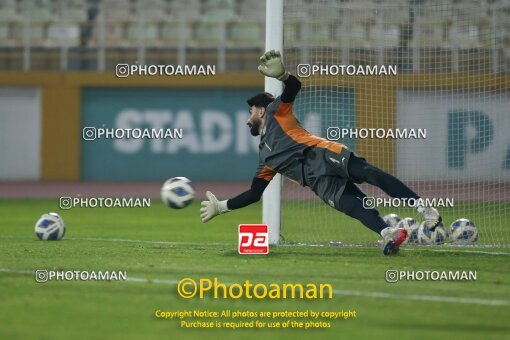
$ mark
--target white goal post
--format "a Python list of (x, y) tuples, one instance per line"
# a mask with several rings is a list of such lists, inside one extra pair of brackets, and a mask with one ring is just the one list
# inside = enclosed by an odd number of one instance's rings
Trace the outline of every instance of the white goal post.
[[(266, 189), (263, 195), (263, 223), (269, 225), (269, 245), (278, 245), (280, 236), (281, 213), (280, 200), (282, 180), (281, 175), (277, 174)], [(284, 0), (266, 0), (266, 29), (265, 50), (277, 49), (283, 53), (283, 4)], [(282, 90), (282, 82), (273, 78), (265, 77), (265, 91), (270, 93), (276, 96), (281, 94)]]

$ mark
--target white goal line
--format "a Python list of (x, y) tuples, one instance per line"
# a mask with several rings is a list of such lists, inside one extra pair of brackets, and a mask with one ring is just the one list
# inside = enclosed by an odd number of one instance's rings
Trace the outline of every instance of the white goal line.
[[(494, 306), (510, 306), (510, 301), (501, 299), (491, 299), (469, 298), (458, 297), (414, 294), (398, 294), (383, 292), (369, 291), (341, 290), (336, 289), (332, 290), (334, 295), (351, 296), (366, 297), (386, 299), (400, 299), (417, 301), (440, 302), (483, 305)], [(138, 283), (151, 283), (173, 285), (177, 285), (180, 280), (136, 277), (127, 277), (126, 281)], [(0, 268), (0, 272), (25, 275), (34, 275), (36, 271), (26, 270), (16, 270), (5, 268)], [(225, 283), (226, 285), (230, 285), (232, 283)]]
[[(143, 240), (128, 239), (108, 238), (90, 238), (86, 237), (84, 238), (67, 238), (70, 240), (81, 240), (96, 241), (119, 242), (149, 243), (154, 244), (181, 245), (189, 245), (212, 246), (226, 246), (233, 245), (230, 243), (210, 243), (188, 242), (159, 241)], [(427, 247), (415, 248), (406, 247), (401, 249), (408, 250), (424, 250), (436, 252), (449, 252), (456, 253), (454, 252), (467, 253), (479, 254), (498, 255), (506, 255), (510, 256), (510, 252), (499, 252), (483, 251), (475, 250), (453, 249), (432, 249)], [(294, 244), (290, 245), (282, 244), (277, 247), (302, 246), (311, 246), (313, 245), (301, 244)], [(364, 246), (354, 246), (344, 245), (339, 248), (365, 248)], [(375, 248), (371, 246), (366, 248)]]
[[(148, 240), (128, 239), (112, 238), (81, 237), (66, 237), (65, 240), (82, 241), (98, 241), (120, 243), (141, 243), (152, 244), (173, 245), (177, 246), (181, 245), (196, 246), (232, 246), (232, 243), (224, 243), (218, 242), (214, 243), (188, 242), (162, 241)], [(424, 250), (434, 252), (463, 253), (477, 254), (510, 256), (510, 252), (473, 250), (457, 249), (433, 249), (429, 247), (411, 248), (413, 247), (403, 247), (404, 252), (409, 250), (414, 251)], [(317, 245), (305, 244), (282, 244), (277, 247), (299, 247), (310, 246), (317, 247)], [(374, 248), (374, 246), (350, 245), (343, 245), (340, 247), (331, 247), (334, 248)], [(0, 239), (10, 238), (8, 239), (18, 238), (18, 237), (8, 236), (0, 236)], [(19, 237), (20, 238), (29, 238), (27, 237)], [(326, 244), (324, 247), (328, 247)]]

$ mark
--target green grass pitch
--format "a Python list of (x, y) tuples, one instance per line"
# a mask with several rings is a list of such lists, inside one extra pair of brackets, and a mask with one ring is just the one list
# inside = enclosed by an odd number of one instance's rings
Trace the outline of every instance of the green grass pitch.
[[(267, 256), (242, 256), (237, 254), (237, 224), (242, 223), (257, 223), (261, 220), (259, 204), (221, 216), (206, 224), (201, 223), (198, 216), (198, 202), (183, 210), (172, 210), (153, 200), (152, 208), (142, 209), (74, 209), (60, 212), (57, 200), (0, 200), (0, 339), (89, 339), (93, 338), (148, 339), (157, 337), (174, 339), (199, 338), (210, 335), (224, 339), (348, 338), (407, 339), (443, 338), (456, 339), (506, 339), (510, 333), (510, 252), (506, 249), (482, 249), (478, 252), (464, 252), (459, 248), (440, 248), (448, 252), (439, 252), (429, 248), (402, 249), (399, 257), (384, 257), (378, 247), (352, 247), (288, 246), (272, 247)], [(356, 310), (357, 318), (332, 321), (330, 329), (266, 329), (208, 330), (180, 328), (177, 320), (157, 319), (153, 313), (158, 309), (167, 311), (188, 310), (211, 310), (290, 311), (312, 309), (318, 311)], [(218, 278), (223, 282), (319, 282), (331, 283), (336, 292), (333, 299), (315, 300), (288, 299), (284, 300), (182, 299), (177, 294), (174, 282), (186, 277), (199, 278)], [(86, 270), (126, 270), (128, 278), (142, 278), (150, 281), (99, 282), (59, 281), (37, 284), (30, 272), (37, 269)], [(447, 282), (414, 281), (391, 284), (384, 281), (385, 271), (390, 268), (404, 270), (477, 270), (477, 281)], [(39, 241), (33, 231), (33, 224), (41, 214), (50, 211), (58, 211), (68, 226), (66, 237), (58, 242)], [(339, 225), (356, 223), (336, 211)]]

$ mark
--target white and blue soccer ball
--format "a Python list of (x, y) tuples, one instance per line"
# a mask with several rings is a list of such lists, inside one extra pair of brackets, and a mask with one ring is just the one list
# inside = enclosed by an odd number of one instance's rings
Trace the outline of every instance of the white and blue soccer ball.
[(476, 225), (470, 220), (465, 218), (461, 218), (453, 222), (448, 229), (448, 234), (451, 241), (456, 244), (468, 244), (476, 242), (478, 238), (478, 231)]
[(161, 189), (161, 198), (164, 203), (168, 206), (175, 209), (180, 209), (184, 208), (190, 204), (193, 200), (195, 196), (195, 190), (191, 182), (188, 178), (184, 177), (176, 177), (166, 180)]
[(38, 220), (35, 225), (35, 232), (40, 240), (59, 240), (63, 238), (65, 234), (66, 229), (65, 224), (62, 218), (57, 213), (51, 212), (42, 215)]
[(397, 225), (397, 228), (403, 228), (407, 231), (408, 235), (407, 240), (403, 243), (417, 243), (418, 241), (418, 230), (420, 226), (420, 223), (415, 219), (410, 217), (406, 217), (399, 221)]
[(442, 244), (445, 242), (447, 235), (445, 230), (442, 224), (437, 226), (433, 231), (427, 226), (425, 221), (421, 223), (421, 224), (418, 230), (418, 239), (419, 243), (423, 244), (432, 245), (437, 245)]
[(402, 219), (399, 215), (392, 213), (388, 214), (383, 217), (384, 222), (390, 227), (395, 228)]

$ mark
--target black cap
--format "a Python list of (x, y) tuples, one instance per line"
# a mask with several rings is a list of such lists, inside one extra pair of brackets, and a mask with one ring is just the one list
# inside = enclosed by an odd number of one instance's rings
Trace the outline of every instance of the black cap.
[(270, 103), (274, 101), (274, 96), (269, 93), (265, 92), (257, 94), (253, 97), (248, 99), (247, 103), (250, 107), (253, 106), (267, 108), (267, 107)]

